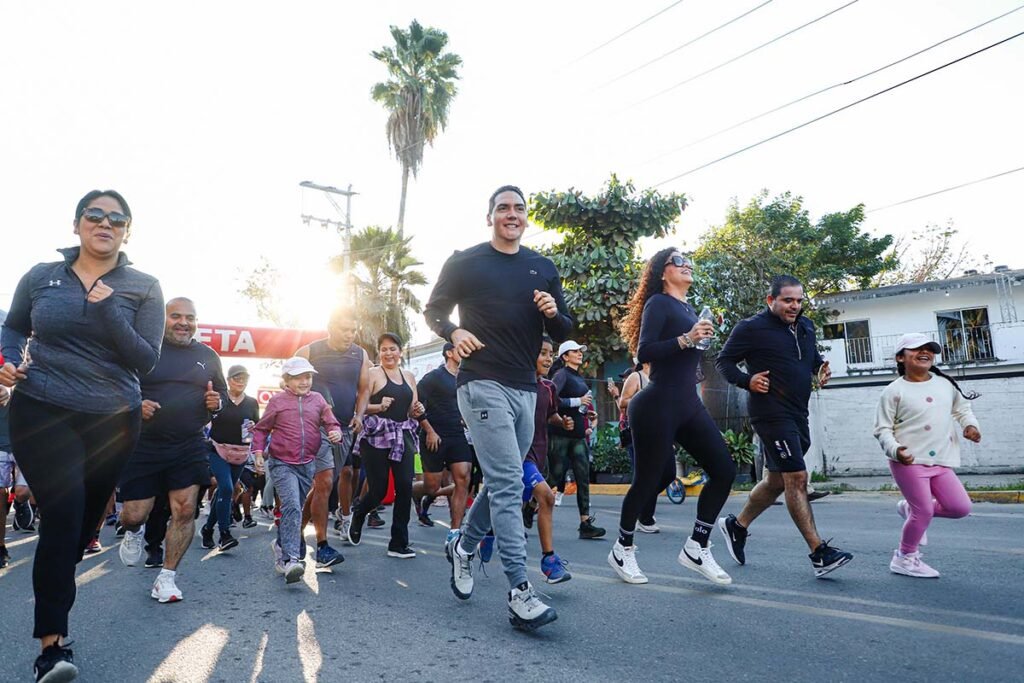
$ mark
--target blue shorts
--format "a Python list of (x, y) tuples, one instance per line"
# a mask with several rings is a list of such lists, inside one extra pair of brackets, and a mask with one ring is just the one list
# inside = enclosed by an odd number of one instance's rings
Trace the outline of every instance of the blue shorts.
[(527, 460), (523, 462), (523, 475), (522, 480), (524, 485), (523, 500), (525, 502), (529, 501), (532, 497), (534, 487), (545, 480), (538, 467), (534, 462)]

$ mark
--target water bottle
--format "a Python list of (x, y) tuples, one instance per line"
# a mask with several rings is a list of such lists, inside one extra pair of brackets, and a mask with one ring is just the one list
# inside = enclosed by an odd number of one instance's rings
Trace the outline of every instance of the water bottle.
[(589, 396), (591, 396), (591, 392), (587, 391), (584, 397), (581, 397), (581, 403), (579, 407), (579, 411), (582, 415), (586, 416), (589, 409), (587, 405), (582, 402), (582, 398)]
[[(709, 306), (705, 306), (700, 313), (699, 320), (708, 321), (714, 323), (714, 316)], [(700, 350), (706, 350), (710, 347), (712, 338), (710, 337), (700, 339), (695, 345), (695, 347)]]
[(243, 444), (250, 444), (253, 439), (253, 428), (255, 424), (251, 419), (246, 418), (242, 420), (241, 431), (241, 440)]

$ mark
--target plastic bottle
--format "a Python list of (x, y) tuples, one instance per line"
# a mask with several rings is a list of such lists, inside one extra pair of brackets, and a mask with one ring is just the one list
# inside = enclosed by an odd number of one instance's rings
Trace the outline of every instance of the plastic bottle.
[[(709, 306), (705, 306), (702, 310), (699, 317), (700, 320), (707, 321), (714, 323), (714, 316)], [(705, 350), (709, 348), (712, 341), (712, 337), (709, 337), (700, 339), (695, 345), (696, 349)]]

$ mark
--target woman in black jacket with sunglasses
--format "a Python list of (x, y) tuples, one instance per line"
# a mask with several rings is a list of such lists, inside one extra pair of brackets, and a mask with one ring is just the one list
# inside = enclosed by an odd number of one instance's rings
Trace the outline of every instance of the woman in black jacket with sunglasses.
[(0, 372), (0, 384), (15, 389), (10, 408), (11, 445), (43, 516), (33, 568), (35, 603), (34, 637), (40, 639), (42, 651), (35, 664), (36, 681), (70, 680), (77, 675), (71, 650), (63, 645), (68, 632), (68, 615), (76, 597), (75, 567), (101, 518), (123, 467), (134, 449), (139, 434), (141, 397), (138, 379), (153, 369), (159, 357), (165, 317), (162, 293), (157, 279), (135, 270), (120, 249), (131, 228), (131, 211), (118, 192), (93, 190), (78, 203), (73, 224), (80, 246), (59, 250), (64, 260), (36, 265), (20, 280), (0, 337), (0, 352), (5, 360)]

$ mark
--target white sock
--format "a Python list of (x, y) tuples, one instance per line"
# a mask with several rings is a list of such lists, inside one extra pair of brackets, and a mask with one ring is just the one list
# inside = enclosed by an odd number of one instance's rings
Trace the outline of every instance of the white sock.
[(166, 576), (173, 579), (176, 577), (176, 571), (164, 568), (160, 571), (161, 576)]
[(342, 513), (342, 517), (343, 521), (349, 522), (351, 521), (353, 516), (352, 513), (350, 513), (346, 515)]

